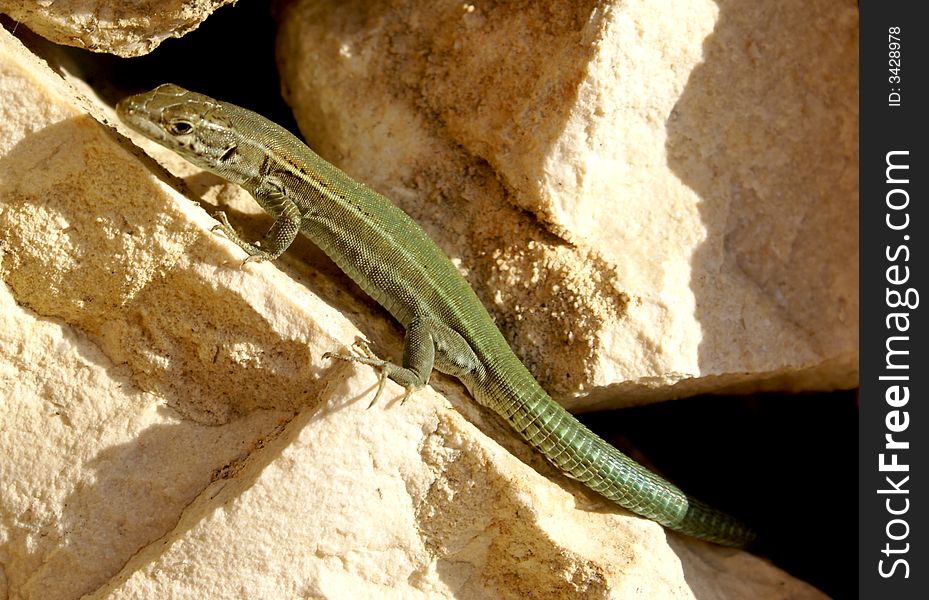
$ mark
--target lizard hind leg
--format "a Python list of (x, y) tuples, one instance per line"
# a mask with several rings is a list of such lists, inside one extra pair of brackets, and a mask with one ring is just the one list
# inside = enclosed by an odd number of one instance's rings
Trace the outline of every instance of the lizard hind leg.
[(377, 403), (381, 396), (386, 385), (386, 382), (389, 377), (389, 367), (396, 366), (391, 363), (376, 356), (370, 348), (367, 343), (361, 340), (356, 340), (352, 346), (352, 350), (356, 352), (358, 356), (332, 352), (323, 353), (322, 359), (333, 359), (370, 365), (379, 371), (379, 377), (377, 389), (375, 394), (368, 406), (368, 410)]
[(433, 368), (435, 353), (435, 347), (430, 330), (421, 320), (415, 319), (407, 328), (404, 344), (403, 366), (398, 365), (378, 357), (364, 341), (356, 341), (352, 346), (357, 355), (351, 355), (328, 352), (324, 354), (323, 358), (343, 360), (369, 365), (380, 370), (377, 392), (369, 405), (369, 408), (378, 402), (381, 396), (388, 378), (405, 388), (405, 392), (401, 400), (402, 405), (417, 390), (427, 385)]

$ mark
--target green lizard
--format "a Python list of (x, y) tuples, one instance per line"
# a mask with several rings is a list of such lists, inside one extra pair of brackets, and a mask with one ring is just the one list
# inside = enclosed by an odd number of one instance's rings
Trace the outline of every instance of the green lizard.
[(692, 498), (607, 444), (550, 398), (509, 347), (481, 302), (453, 264), (408, 215), (375, 191), (355, 181), (317, 155), (289, 132), (255, 113), (167, 83), (151, 91), (126, 98), (116, 106), (121, 118), (140, 133), (175, 151), (194, 164), (245, 188), (276, 221), (261, 241), (252, 244), (238, 236), (222, 211), (215, 215), (222, 223), (214, 226), (248, 254), (247, 260), (273, 260), (286, 250), (299, 231), (316, 244), (368, 294), (388, 310), (405, 330), (402, 365), (380, 360), (363, 347), (364, 356), (326, 355), (371, 365), (381, 370), (379, 393), (387, 377), (405, 387), (408, 393), (427, 384), (434, 368), (458, 378), (479, 403), (497, 412), (527, 441), (560, 470), (623, 507), (674, 530), (720, 544), (742, 547), (753, 541), (755, 534), (739, 521)]

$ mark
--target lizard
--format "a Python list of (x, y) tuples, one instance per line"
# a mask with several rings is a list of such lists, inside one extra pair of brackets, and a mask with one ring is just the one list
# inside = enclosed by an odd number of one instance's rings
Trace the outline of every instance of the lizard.
[(549, 396), (511, 349), (484, 306), (460, 272), (414, 220), (384, 196), (358, 182), (316, 154), (289, 131), (256, 113), (168, 83), (147, 92), (130, 96), (117, 103), (117, 113), (132, 129), (176, 152), (195, 165), (244, 188), (275, 221), (262, 239), (253, 243), (240, 238), (222, 210), (213, 215), (220, 223), (212, 227), (246, 252), (245, 262), (275, 260), (288, 248), (299, 232), (311, 240), (371, 297), (384, 307), (405, 330), (401, 365), (379, 358), (361, 341), (358, 355), (327, 353), (324, 357), (368, 364), (380, 370), (377, 399), (388, 377), (405, 388), (404, 400), (415, 390), (427, 385), (434, 369), (459, 379), (477, 402), (500, 415), (520, 436), (562, 472), (619, 505), (675, 531), (725, 546), (746, 547), (756, 539), (756, 533), (741, 521), (685, 494), (676, 486), (648, 470), (597, 436)]

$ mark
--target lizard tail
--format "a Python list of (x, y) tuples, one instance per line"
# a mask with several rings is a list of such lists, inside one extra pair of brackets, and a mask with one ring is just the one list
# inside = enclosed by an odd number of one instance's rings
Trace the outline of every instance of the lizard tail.
[(561, 471), (626, 509), (655, 521), (675, 531), (726, 546), (745, 547), (753, 543), (756, 537), (754, 531), (740, 521), (687, 495), (674, 485), (645, 468), (600, 438), (548, 396), (537, 384), (533, 391), (519, 399), (493, 408), (511, 424), (523, 437)]

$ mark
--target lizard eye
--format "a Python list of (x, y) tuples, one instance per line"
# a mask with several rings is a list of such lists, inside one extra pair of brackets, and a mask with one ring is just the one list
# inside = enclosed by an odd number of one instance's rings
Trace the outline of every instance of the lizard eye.
[(191, 133), (193, 129), (193, 126), (190, 122), (182, 120), (173, 121), (168, 124), (168, 130), (174, 135), (185, 135)]

